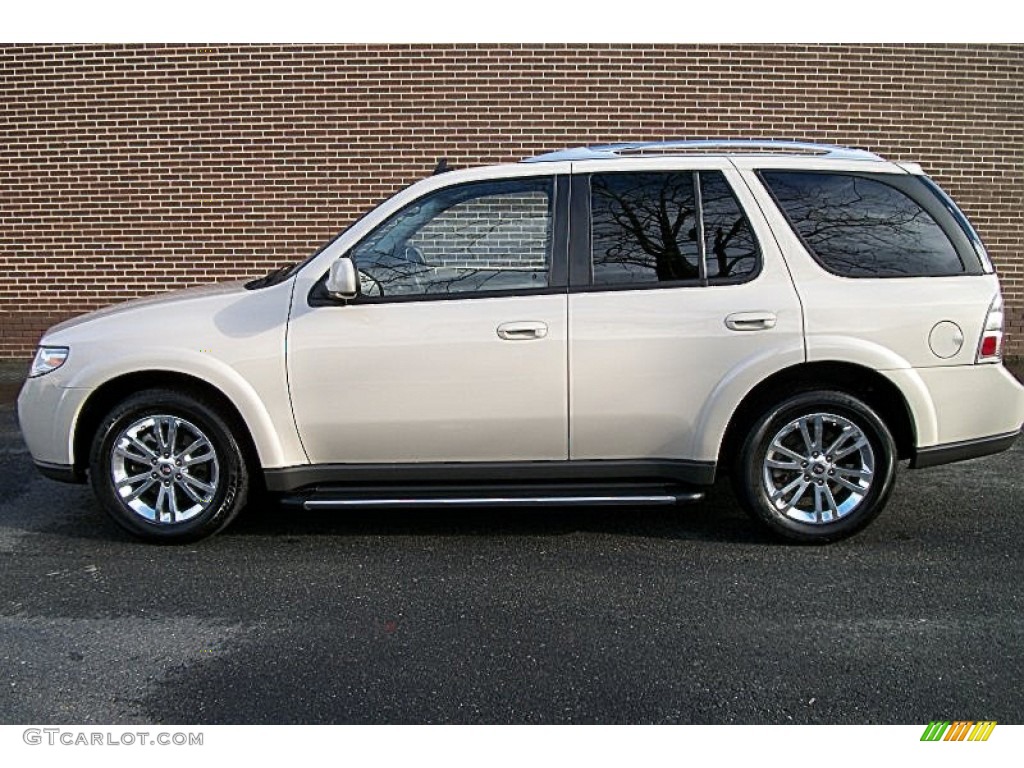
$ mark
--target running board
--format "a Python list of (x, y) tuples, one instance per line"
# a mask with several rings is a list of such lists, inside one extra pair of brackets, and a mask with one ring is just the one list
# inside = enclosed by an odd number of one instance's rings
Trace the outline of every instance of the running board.
[(332, 510), (378, 508), (526, 507), (603, 506), (659, 506), (698, 502), (704, 498), (704, 492), (664, 485), (648, 486), (621, 485), (577, 487), (558, 485), (545, 487), (473, 486), (463, 487), (375, 487), (371, 488), (321, 487), (309, 490), (305, 495), (287, 497), (284, 503), (308, 510)]

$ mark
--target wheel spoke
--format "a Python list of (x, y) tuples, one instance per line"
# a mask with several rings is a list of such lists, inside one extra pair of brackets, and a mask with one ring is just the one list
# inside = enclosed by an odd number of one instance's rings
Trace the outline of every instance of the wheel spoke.
[(833, 455), (846, 441), (855, 436), (860, 434), (859, 430), (851, 425), (844, 427), (841, 433), (824, 452), (829, 455)]
[(133, 476), (126, 477), (116, 482), (116, 486), (120, 488), (124, 486), (130, 486), (142, 480), (150, 479), (151, 472), (148, 470)]
[(816, 485), (814, 487), (814, 513), (816, 522), (825, 522), (823, 515), (823, 499), (822, 486)]
[(178, 508), (174, 484), (166, 487), (168, 503), (171, 518), (171, 522), (176, 522), (178, 517)]
[(176, 419), (171, 418), (169, 421), (166, 446), (167, 451), (172, 457), (174, 454), (174, 448), (176, 440), (178, 423)]
[(208, 502), (190, 485), (183, 481), (177, 481), (177, 486), (196, 503), (202, 505)]
[(804, 462), (808, 458), (790, 449), (783, 445), (776, 438), (771, 447), (770, 453), (774, 452), (784, 455), (797, 462)]
[(134, 490), (127, 496), (122, 498), (126, 502), (130, 502), (136, 500), (143, 493), (150, 489), (153, 485), (157, 483), (157, 480), (150, 478), (143, 484)]
[(211, 451), (202, 455), (182, 460), (181, 467), (190, 467), (194, 465), (207, 462), (215, 459), (215, 454)]
[(157, 443), (157, 448), (159, 455), (163, 456), (167, 449), (164, 433), (164, 426), (166, 422), (166, 419), (161, 417), (154, 420), (154, 423), (152, 429), (155, 435)]
[(823, 434), (824, 430), (823, 417), (820, 415), (816, 415), (813, 420), (814, 433), (812, 450), (821, 451), (823, 450)]
[(182, 473), (182, 482), (187, 483), (197, 488), (207, 494), (211, 494), (215, 491), (214, 486), (201, 481), (187, 473)]
[[(783, 501), (782, 510), (792, 508), (801, 499), (809, 483), (804, 480), (802, 476), (798, 477), (780, 489), (776, 490), (772, 496), (773, 501)], [(795, 493), (786, 502), (785, 496), (795, 489)]]
[(858, 432), (857, 434), (857, 438), (854, 443), (833, 454), (833, 460), (837, 461), (869, 445), (864, 436)]
[(837, 476), (838, 475), (852, 477), (857, 477), (869, 481), (873, 476), (873, 471), (864, 469), (837, 466), (833, 468)]
[(830, 487), (826, 484), (821, 486), (825, 500), (828, 506), (830, 515), (827, 521), (829, 521), (840, 518), (839, 511), (837, 503)]
[(800, 484), (794, 494), (786, 503), (785, 508), (793, 508), (802, 498), (810, 484), (809, 482), (804, 481), (801, 476), (798, 480)]
[(128, 436), (127, 438), (133, 446), (137, 448), (150, 460), (157, 458), (157, 454), (148, 446), (135, 437), (133, 436)]
[(183, 450), (176, 454), (175, 453), (175, 458), (183, 458), (208, 442), (204, 437), (200, 437)]
[(862, 494), (868, 490), (869, 486), (861, 486), (842, 477), (838, 476), (832, 476), (829, 481), (857, 494)]
[(160, 484), (157, 497), (154, 506), (154, 510), (156, 514), (156, 522), (163, 522), (163, 512), (164, 504), (167, 494), (167, 486)]
[(805, 444), (807, 450), (807, 454), (810, 455), (814, 450), (814, 444), (808, 430), (806, 420), (801, 418), (798, 423), (798, 427)]
[(128, 446), (119, 446), (114, 449), (115, 454), (136, 463), (149, 464), (152, 460), (153, 456), (149, 456), (139, 453), (134, 453), (128, 450)]
[(784, 470), (797, 471), (801, 471), (801, 460), (782, 461), (769, 459), (765, 461), (765, 466), (770, 469)]

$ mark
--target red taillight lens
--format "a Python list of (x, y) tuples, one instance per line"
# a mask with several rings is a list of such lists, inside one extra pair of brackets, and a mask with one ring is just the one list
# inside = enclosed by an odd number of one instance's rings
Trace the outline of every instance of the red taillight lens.
[(1004, 328), (1004, 320), (1003, 305), (1001, 295), (997, 294), (990, 306), (984, 322), (976, 360), (977, 363), (990, 362), (999, 362), (1001, 358), (1001, 346)]
[(981, 345), (980, 356), (984, 358), (994, 357), (998, 355), (998, 350), (999, 340), (995, 335), (984, 337)]

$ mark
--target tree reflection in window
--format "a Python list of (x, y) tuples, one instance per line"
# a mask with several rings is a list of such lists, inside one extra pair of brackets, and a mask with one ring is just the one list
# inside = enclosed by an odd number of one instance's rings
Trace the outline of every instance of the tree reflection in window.
[[(677, 281), (696, 281), (700, 276), (700, 258), (696, 230), (694, 176), (692, 172), (626, 173), (595, 174), (592, 178), (592, 251), (594, 284), (636, 284)], [(760, 252), (749, 222), (721, 172), (700, 172), (708, 282), (722, 282), (745, 278), (757, 270)]]
[(397, 213), (351, 251), (359, 272), (362, 295), (370, 297), (390, 297), (543, 288), (548, 284), (552, 229), (552, 181), (549, 177), (473, 183), (446, 188), (421, 199)]
[(706, 250), (707, 276), (710, 283), (746, 278), (757, 270), (760, 253), (758, 244), (750, 224), (721, 172), (709, 172), (701, 171), (699, 175), (700, 180)]
[(699, 254), (696, 239), (695, 199), (692, 173), (609, 173), (593, 175), (591, 183), (593, 276), (595, 284), (623, 284), (691, 280), (699, 278)]
[(963, 265), (951, 242), (933, 218), (913, 200), (901, 191), (884, 182), (855, 175), (783, 171), (762, 171), (762, 176), (785, 214), (817, 259), (828, 269), (841, 275), (854, 277), (951, 275), (964, 272)]

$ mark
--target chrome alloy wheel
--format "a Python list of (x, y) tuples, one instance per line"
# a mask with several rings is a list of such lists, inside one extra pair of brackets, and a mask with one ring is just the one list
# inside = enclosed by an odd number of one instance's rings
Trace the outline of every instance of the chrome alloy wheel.
[(821, 524), (834, 522), (856, 510), (869, 491), (875, 472), (875, 455), (870, 442), (861, 428), (846, 418), (830, 413), (814, 413), (794, 419), (776, 433), (766, 451), (762, 469), (763, 487), (772, 506), (787, 517), (800, 523)]
[(138, 419), (122, 431), (113, 442), (110, 465), (111, 479), (116, 493), (124, 504), (141, 517), (151, 522), (168, 524), (179, 523), (193, 518), (210, 507), (218, 488), (220, 469), (217, 455), (211, 440), (194, 424), (184, 419), (168, 415), (155, 415)]

